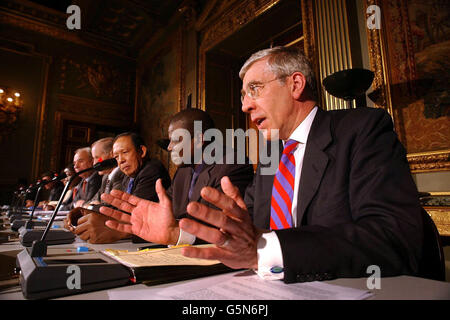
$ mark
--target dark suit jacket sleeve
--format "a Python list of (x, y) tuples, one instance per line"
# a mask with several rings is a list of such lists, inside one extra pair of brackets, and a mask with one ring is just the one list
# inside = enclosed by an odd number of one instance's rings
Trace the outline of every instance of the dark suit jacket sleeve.
[[(230, 166), (230, 170), (224, 174), (229, 177), (230, 180), (234, 186), (238, 187), (241, 196), (244, 197), (246, 189), (252, 181), (254, 176), (253, 169), (252, 165), (246, 164), (248, 165), (236, 165)], [(220, 190), (222, 190), (221, 188), (220, 186)], [(220, 179), (219, 182), (220, 184)]]
[(89, 181), (88, 186), (87, 193), (85, 199), (86, 203), (93, 201), (93, 199), (99, 190), (102, 184), (102, 176), (98, 175), (98, 173), (96, 172)]
[[(256, 180), (257, 176), (255, 174), (251, 182), (246, 188), (243, 194), (244, 196), (244, 201), (246, 205), (248, 211), (254, 222), (253, 214), (254, 204), (255, 199), (254, 197)], [(258, 173), (259, 167), (259, 163), (258, 166), (257, 171)]]
[(107, 175), (105, 176), (106, 175), (102, 176), (102, 180), (100, 188), (98, 190), (95, 195), (91, 198), (89, 202), (93, 202), (96, 201), (101, 202), (101, 198), (100, 198), (102, 193), (104, 192), (107, 180)]
[(170, 177), (167, 171), (160, 161), (153, 159), (148, 161), (136, 177), (135, 184), (131, 194), (141, 198), (153, 201), (158, 202), (158, 199), (155, 188), (156, 181), (160, 178), (162, 179), (163, 185), (166, 189), (170, 184)]
[(348, 186), (341, 192), (348, 192), (348, 197), (345, 201), (319, 213), (322, 217), (331, 216), (342, 208), (348, 208), (346, 212), (339, 213), (343, 222), (338, 224), (302, 226), (298, 228), (276, 231), (281, 244), (285, 273), (285, 282), (318, 280), (339, 277), (368, 277), (367, 266), (376, 265), (380, 267), (382, 276), (416, 273), (421, 253), (422, 237), (422, 227), (417, 190), (410, 173), (405, 150), (398, 140), (396, 135), (393, 131), (391, 118), (384, 111), (378, 110), (354, 125), (351, 146), (348, 150), (348, 158), (350, 171), (348, 177)]
[(64, 189), (64, 184), (61, 182), (57, 182), (59, 183), (56, 183), (55, 187), (51, 190), (50, 195), (48, 200), (51, 201), (58, 201), (61, 196), (62, 193)]

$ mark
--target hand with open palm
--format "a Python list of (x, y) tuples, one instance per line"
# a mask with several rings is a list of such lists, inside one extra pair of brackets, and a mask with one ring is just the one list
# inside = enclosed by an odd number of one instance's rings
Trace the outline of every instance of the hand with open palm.
[(106, 225), (110, 228), (121, 232), (132, 233), (147, 241), (160, 244), (176, 244), (177, 242), (180, 230), (178, 224), (173, 215), (171, 199), (168, 197), (160, 179), (157, 180), (155, 187), (159, 199), (159, 203), (154, 202), (140, 198), (118, 190), (112, 190), (110, 194), (102, 194), (101, 199), (119, 209), (126, 212), (131, 213), (131, 215), (108, 207), (100, 207), (101, 213), (114, 219), (106, 221)]

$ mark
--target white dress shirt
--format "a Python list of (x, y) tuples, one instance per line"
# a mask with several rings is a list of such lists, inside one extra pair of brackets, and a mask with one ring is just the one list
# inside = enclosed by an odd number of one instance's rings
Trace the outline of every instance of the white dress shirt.
[[(281, 248), (278, 237), (274, 231), (268, 233), (264, 233), (258, 243), (257, 256), (258, 254), (258, 268), (257, 273), (264, 279), (281, 279), (285, 276), (283, 272), (274, 273), (271, 271), (273, 267), (284, 268)], [(297, 213), (299, 186), (305, 150), (310, 129), (317, 112), (318, 107), (315, 106), (308, 115), (293, 132), (289, 138), (289, 140), (294, 140), (299, 142), (299, 143), (294, 151), (295, 165), (295, 173), (294, 188), (291, 211), (293, 224), (295, 228), (300, 222), (297, 221)]]

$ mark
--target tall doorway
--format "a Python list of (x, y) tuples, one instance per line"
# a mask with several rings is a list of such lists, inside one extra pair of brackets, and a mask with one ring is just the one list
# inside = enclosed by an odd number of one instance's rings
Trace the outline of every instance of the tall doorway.
[[(241, 111), (240, 91), (242, 86), (242, 82), (238, 75), (240, 68), (251, 54), (259, 50), (275, 46), (298, 46), (303, 49), (304, 43), (302, 23), (302, 17), (301, 0), (282, 0), (249, 23), (210, 49), (205, 54), (205, 82), (204, 93), (205, 109), (212, 117), (217, 127), (224, 135), (226, 129), (241, 129), (245, 131), (250, 128), (257, 130), (246, 114)], [(257, 161), (257, 155), (248, 153), (250, 149), (247, 144), (247, 154), (253, 161)], [(253, 150), (257, 150), (256, 146)]]

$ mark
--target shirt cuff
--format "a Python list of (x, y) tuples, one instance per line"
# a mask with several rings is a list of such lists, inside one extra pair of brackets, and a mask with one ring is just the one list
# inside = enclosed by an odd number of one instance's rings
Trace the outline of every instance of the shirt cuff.
[(184, 231), (180, 228), (180, 231), (177, 243), (176, 242), (177, 247), (179, 245), (191, 245), (195, 243), (196, 237), (193, 235), (189, 233)]
[(257, 249), (258, 269), (254, 271), (263, 279), (268, 280), (279, 280), (284, 278), (283, 266), (283, 259), (281, 247), (278, 237), (274, 231), (267, 233), (263, 233), (259, 240), (258, 239)]

